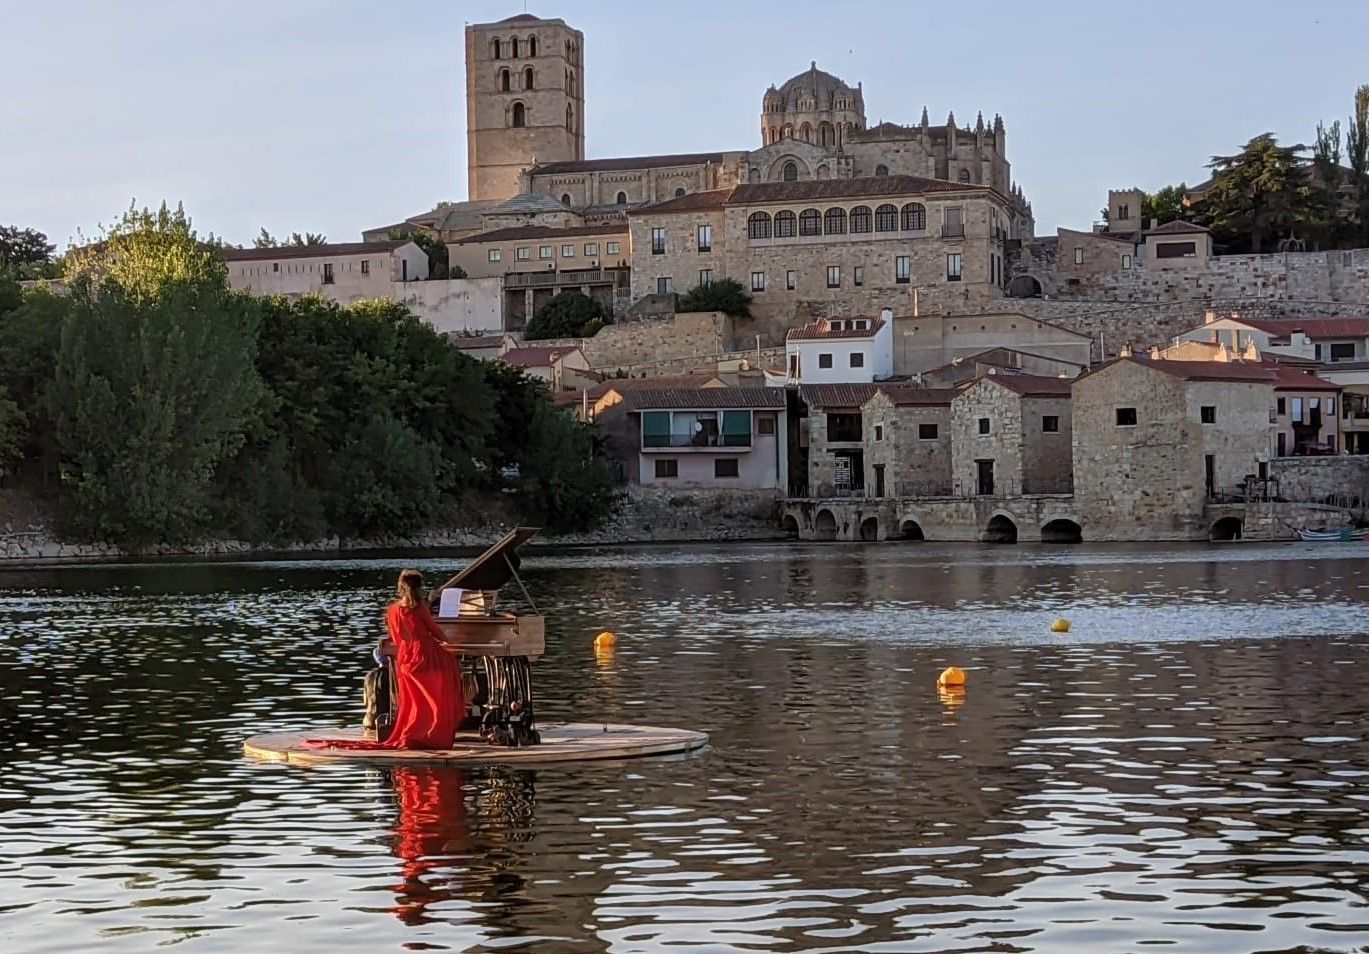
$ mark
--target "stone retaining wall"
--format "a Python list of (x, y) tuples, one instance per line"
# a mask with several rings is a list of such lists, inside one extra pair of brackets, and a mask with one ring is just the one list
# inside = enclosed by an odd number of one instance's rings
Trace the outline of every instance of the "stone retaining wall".
[(1278, 495), (1287, 500), (1310, 502), (1323, 502), (1334, 501), (1345, 506), (1361, 507), (1369, 505), (1369, 456), (1330, 456), (1326, 457), (1292, 457), (1276, 458), (1270, 462), (1270, 476), (1278, 480)]

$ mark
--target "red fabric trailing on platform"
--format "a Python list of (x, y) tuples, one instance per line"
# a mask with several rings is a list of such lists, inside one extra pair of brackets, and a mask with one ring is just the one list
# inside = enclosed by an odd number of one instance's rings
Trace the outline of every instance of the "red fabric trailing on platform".
[(398, 706), (391, 735), (385, 742), (343, 739), (310, 739), (305, 744), (317, 747), (363, 750), (443, 750), (452, 748), (457, 728), (465, 712), (459, 665), (455, 657), (443, 647), (442, 633), (427, 606), (404, 607), (398, 601), (389, 607), (386, 618), (389, 634), (396, 644), (395, 675), (398, 687)]

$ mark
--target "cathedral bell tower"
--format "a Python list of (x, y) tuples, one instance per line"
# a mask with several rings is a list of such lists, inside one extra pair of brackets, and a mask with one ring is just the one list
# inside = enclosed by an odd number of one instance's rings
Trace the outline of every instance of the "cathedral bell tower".
[(520, 14), (495, 23), (466, 25), (466, 92), (468, 152), (468, 198), (504, 200), (519, 193), (519, 172), (535, 163), (584, 159), (582, 34), (559, 19), (545, 20), (529, 14)]

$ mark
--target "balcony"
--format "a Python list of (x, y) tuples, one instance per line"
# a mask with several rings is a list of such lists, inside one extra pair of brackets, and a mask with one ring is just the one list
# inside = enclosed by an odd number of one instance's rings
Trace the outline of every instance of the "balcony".
[(504, 289), (568, 286), (603, 285), (624, 285), (628, 284), (629, 268), (586, 268), (584, 269), (547, 269), (542, 271), (512, 272), (506, 273), (504, 277)]
[(721, 450), (741, 448), (746, 449), (752, 446), (751, 434), (724, 434), (704, 432), (695, 434), (644, 434), (642, 445), (643, 450), (691, 449), (696, 450)]
[(943, 224), (940, 233), (942, 238), (964, 238), (965, 232), (963, 223), (958, 224)]

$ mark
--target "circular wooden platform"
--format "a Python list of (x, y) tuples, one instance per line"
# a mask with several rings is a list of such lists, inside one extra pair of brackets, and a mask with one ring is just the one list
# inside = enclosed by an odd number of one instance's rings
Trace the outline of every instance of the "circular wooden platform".
[(376, 765), (405, 763), (491, 764), (536, 765), (582, 761), (638, 758), (689, 752), (703, 747), (709, 739), (705, 733), (677, 728), (594, 723), (553, 723), (539, 726), (542, 744), (523, 748), (509, 748), (482, 743), (474, 733), (459, 733), (454, 748), (447, 750), (354, 750), (305, 745), (305, 739), (359, 739), (364, 737), (358, 728), (331, 728), (263, 734), (249, 738), (244, 744), (244, 754), (255, 758), (303, 765), (340, 762)]

